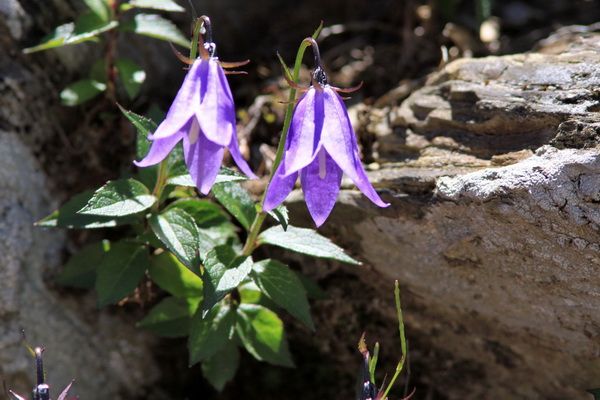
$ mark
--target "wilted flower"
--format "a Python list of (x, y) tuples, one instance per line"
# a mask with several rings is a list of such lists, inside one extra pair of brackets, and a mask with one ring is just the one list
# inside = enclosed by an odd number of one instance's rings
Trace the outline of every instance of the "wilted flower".
[(252, 178), (256, 177), (250, 169), (240, 152), (237, 140), (235, 111), (233, 98), (222, 66), (239, 66), (245, 63), (222, 63), (214, 56), (215, 46), (210, 39), (210, 20), (203, 16), (208, 41), (199, 43), (201, 57), (195, 60), (186, 60), (191, 66), (164, 120), (149, 138), (153, 143), (144, 160), (134, 162), (139, 168), (157, 164), (164, 160), (179, 141), (183, 139), (184, 158), (192, 179), (201, 193), (207, 194), (214, 183), (221, 165), (225, 147), (228, 148), (233, 159), (242, 172)]
[(313, 39), (305, 39), (311, 42), (317, 67), (313, 73), (313, 84), (300, 99), (295, 108), (286, 141), (285, 153), (281, 162), (274, 174), (265, 196), (264, 209), (269, 211), (278, 206), (290, 193), (299, 175), (302, 188), (308, 209), (316, 225), (322, 225), (334, 207), (339, 190), (343, 173), (347, 175), (363, 193), (374, 203), (380, 207), (390, 206), (382, 200), (369, 181), (361, 162), (355, 134), (349, 119), (345, 105), (338, 92), (349, 92), (359, 88), (341, 89), (330, 86), (320, 64), (318, 49)]

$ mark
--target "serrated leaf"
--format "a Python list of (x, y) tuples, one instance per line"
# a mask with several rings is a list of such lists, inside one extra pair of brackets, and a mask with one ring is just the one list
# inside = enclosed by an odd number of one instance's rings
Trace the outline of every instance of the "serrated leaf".
[(48, 216), (36, 222), (34, 225), (44, 227), (54, 227), (80, 229), (91, 229), (115, 227), (121, 225), (131, 224), (137, 220), (138, 216), (116, 217), (109, 217), (93, 215), (78, 214), (77, 212), (85, 206), (92, 198), (94, 194), (92, 191), (85, 191), (73, 197), (63, 205), (60, 209), (55, 211)]
[(148, 221), (152, 230), (160, 240), (162, 242), (192, 271), (199, 274), (200, 259), (198, 254), (200, 250), (198, 246), (200, 240), (197, 227), (192, 216), (183, 210), (174, 208), (166, 211), (158, 215), (153, 215)]
[(188, 298), (184, 299), (173, 297), (168, 297), (152, 308), (146, 317), (141, 320), (136, 326), (149, 330), (159, 336), (164, 337), (184, 337), (189, 335), (192, 318), (198, 307), (201, 300), (198, 298)]
[(132, 8), (142, 8), (159, 10), (173, 12), (184, 12), (185, 9), (172, 0), (132, 0), (128, 3), (121, 5), (122, 10), (126, 11)]
[(265, 294), (278, 305), (305, 324), (309, 328), (314, 331), (314, 325), (310, 313), (310, 308), (305, 290), (302, 284), (293, 271), (287, 266), (275, 260), (267, 259), (253, 264), (251, 275), (252, 278), (261, 290)]
[(193, 272), (198, 274), (199, 270), (200, 258), (204, 258), (206, 253), (212, 244), (207, 244), (205, 239), (202, 249), (200, 246), (200, 235), (196, 224), (192, 216), (182, 209), (175, 208), (171, 208), (158, 215), (154, 215), (148, 220), (153, 231), (156, 235), (166, 246), (171, 251)]
[[(182, 164), (176, 168), (171, 169), (171, 177), (167, 180), (167, 184), (172, 185), (190, 187), (196, 187), (184, 164)], [(214, 184), (217, 184), (227, 182), (236, 182), (248, 180), (246, 176), (226, 167), (221, 167)]]
[(122, 59), (117, 59), (115, 63), (122, 83), (127, 93), (131, 99), (135, 98), (138, 94), (142, 85), (146, 78), (146, 73), (139, 65), (128, 59), (120, 58)]
[(236, 227), (230, 222), (228, 218), (220, 207), (214, 203), (204, 200), (189, 198), (185, 198), (177, 201), (168, 206), (167, 209), (175, 207), (183, 209), (193, 217), (198, 227), (200, 232), (205, 234), (212, 239), (213, 245), (219, 245), (229, 243), (237, 240)]
[(105, 0), (83, 0), (86, 5), (90, 8), (90, 10), (102, 20), (104, 21), (108, 21), (110, 14), (110, 10), (109, 12), (108, 6)]
[(172, 22), (158, 15), (152, 14), (139, 14), (134, 17), (134, 19), (124, 24), (122, 29), (142, 35), (174, 43), (186, 48), (190, 48), (190, 42), (179, 30)]
[(98, 302), (99, 306), (104, 306), (110, 304), (116, 303), (135, 289), (143, 276), (148, 264), (147, 252), (144, 247), (133, 243), (122, 242), (118, 242), (111, 245), (110, 249), (104, 256), (100, 265), (97, 270), (97, 276), (95, 288), (98, 294)]
[(294, 366), (285, 335), (283, 323), (274, 312), (262, 306), (253, 304), (240, 304), (237, 310), (237, 318), (236, 331), (247, 351), (260, 361), (265, 361), (272, 364), (290, 367)]
[(258, 236), (258, 244), (268, 244), (280, 247), (296, 252), (316, 257), (335, 260), (351, 264), (360, 265), (360, 262), (347, 255), (342, 248), (336, 245), (327, 238), (322, 236), (312, 229), (301, 228), (290, 226), (284, 231), (282, 226), (275, 226), (264, 231)]
[(152, 120), (128, 110), (124, 109), (121, 105), (117, 104), (123, 114), (135, 127), (138, 133), (136, 144), (136, 156), (139, 158), (143, 158), (148, 152), (150, 145), (150, 141), (147, 139), (149, 134), (156, 130), (157, 124)]
[[(143, 159), (150, 149), (151, 141), (148, 140), (148, 135), (157, 129), (157, 125), (153, 120), (124, 109), (121, 105), (117, 104), (117, 105), (125, 117), (133, 124), (137, 131), (136, 140), (136, 158), (139, 160)], [(138, 178), (148, 187), (154, 187), (157, 178), (158, 166), (155, 165), (144, 168), (140, 168), (138, 171)]]
[(284, 230), (288, 230), (287, 229), (289, 222), (289, 215), (287, 207), (283, 205), (279, 205), (279, 206), (272, 210), (268, 212), (269, 214), (270, 215), (280, 223)]
[(204, 317), (199, 309), (193, 318), (191, 328), (190, 336), (188, 341), (189, 359), (190, 357), (189, 365), (191, 366), (199, 362), (207, 359), (211, 357), (224, 347), (232, 335), (232, 331), (236, 320), (236, 315), (229, 305), (224, 304), (220, 304), (215, 307)]
[(203, 287), (201, 278), (188, 269), (187, 267), (178, 261), (176, 257), (169, 252), (164, 252), (151, 258), (148, 271), (151, 279), (161, 288), (176, 297), (185, 298), (191, 297), (202, 298), (202, 289)]
[(90, 100), (106, 90), (106, 84), (101, 82), (95, 81), (91, 79), (82, 79), (71, 84), (64, 88), (60, 93), (60, 98), (63, 105), (70, 106), (75, 106)]
[(96, 191), (85, 207), (78, 211), (79, 214), (118, 217), (136, 214), (146, 210), (154, 204), (156, 199), (142, 183), (134, 179), (119, 179), (121, 180), (109, 181)]
[(255, 203), (248, 192), (238, 184), (234, 182), (215, 184), (212, 189), (212, 192), (215, 197), (242, 225), (248, 231), (256, 215)]
[(204, 376), (208, 381), (217, 391), (221, 392), (227, 383), (233, 379), (239, 366), (239, 360), (240, 356), (239, 351), (235, 343), (230, 342), (214, 355), (202, 363), (202, 370)]
[(102, 58), (95, 61), (90, 69), (89, 77), (90, 79), (98, 82), (105, 83), (107, 74), (107, 68), (106, 59)]
[(251, 257), (238, 256), (230, 246), (222, 245), (214, 248), (208, 253), (204, 262), (204, 273), (202, 277), (204, 286), (204, 299), (201, 312), (205, 315), (221, 300), (244, 280), (249, 273), (252, 267), (252, 261)]
[(302, 284), (309, 299), (314, 299), (318, 300), (327, 298), (327, 293), (314, 281), (301, 273), (294, 271), (295, 274)]
[(94, 287), (96, 276), (96, 270), (101, 263), (104, 256), (111, 246), (107, 241), (103, 241), (84, 246), (81, 250), (73, 255), (66, 264), (57, 278), (57, 282), (61, 285), (71, 287), (88, 289)]
[(241, 303), (252, 304), (258, 304), (273, 310), (276, 310), (280, 307), (274, 302), (264, 293), (261, 290), (254, 281), (250, 280), (245, 280), (242, 284), (238, 286), (237, 290), (239, 294), (240, 300)]
[(118, 21), (104, 21), (95, 14), (90, 12), (82, 15), (77, 19), (75, 23), (72, 22), (58, 26), (53, 32), (43, 38), (41, 43), (35, 46), (22, 50), (26, 54), (63, 46), (76, 44), (91, 40), (97, 40), (97, 36), (101, 34), (117, 27)]

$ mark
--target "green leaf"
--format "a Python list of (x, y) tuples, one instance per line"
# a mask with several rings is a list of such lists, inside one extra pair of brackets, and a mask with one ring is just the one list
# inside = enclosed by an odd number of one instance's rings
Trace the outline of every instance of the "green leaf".
[(174, 207), (182, 209), (189, 213), (194, 219), (201, 233), (207, 235), (215, 245), (225, 244), (237, 240), (236, 227), (230, 221), (222, 209), (216, 204), (206, 200), (195, 199), (191, 198), (185, 198), (168, 205), (167, 210)]
[(117, 104), (120, 110), (125, 116), (135, 127), (138, 133), (136, 144), (136, 156), (141, 159), (146, 155), (150, 147), (150, 141), (147, 139), (149, 134), (155, 131), (158, 125), (152, 120), (125, 109), (121, 105)]
[(97, 40), (98, 35), (115, 28), (119, 25), (117, 21), (104, 21), (97, 15), (90, 12), (82, 15), (77, 19), (75, 23), (71, 22), (57, 27), (53, 32), (43, 38), (41, 43), (35, 46), (22, 50), (26, 54), (63, 46), (76, 44), (91, 40)]
[(237, 290), (239, 294), (240, 300), (241, 303), (254, 304), (258, 304), (270, 309), (275, 310), (279, 309), (279, 306), (274, 302), (264, 293), (261, 290), (254, 281), (250, 280), (245, 280), (242, 284), (238, 286)]
[(305, 290), (302, 284), (294, 272), (285, 265), (275, 260), (266, 259), (253, 264), (251, 276), (261, 290), (265, 294), (278, 305), (305, 324), (309, 328), (314, 331), (314, 325), (310, 313), (310, 308)]
[(138, 322), (137, 326), (151, 331), (157, 335), (163, 337), (184, 337), (189, 335), (192, 318), (198, 307), (200, 302), (200, 298), (190, 298), (184, 299), (173, 297), (169, 297), (164, 299), (151, 310), (145, 318)]
[(133, 243), (122, 242), (118, 242), (111, 245), (110, 250), (105, 254), (97, 271), (96, 288), (99, 306), (103, 306), (117, 302), (135, 289), (143, 276), (148, 263), (147, 251), (144, 247)]
[(126, 11), (133, 8), (142, 8), (160, 10), (172, 12), (183, 12), (186, 10), (172, 0), (131, 0), (129, 3), (123, 4), (120, 6), (123, 11)]
[[(167, 184), (179, 186), (192, 187), (196, 187), (190, 175), (187, 172), (187, 167), (183, 163), (176, 168), (172, 168), (171, 173), (171, 177), (167, 180)], [(215, 184), (227, 182), (231, 182), (244, 181), (248, 179), (245, 175), (231, 169), (222, 166), (216, 179)]]
[(318, 234), (315, 230), (289, 226), (287, 230), (283, 230), (282, 226), (275, 226), (264, 231), (258, 236), (258, 244), (268, 244), (281, 247), (296, 252), (308, 255), (315, 257), (335, 260), (351, 264), (360, 265), (360, 262), (347, 255), (342, 248), (336, 245), (327, 238)]
[(172, 22), (158, 15), (152, 14), (139, 14), (134, 17), (134, 19), (124, 24), (123, 25), (124, 30), (131, 31), (139, 34), (174, 43), (186, 48), (190, 48), (190, 42), (179, 30)]
[(121, 180), (109, 181), (96, 191), (85, 207), (77, 212), (85, 215), (94, 215), (116, 217), (126, 216), (139, 213), (148, 209), (155, 203), (156, 199), (142, 183), (134, 179), (119, 179)]
[(106, 90), (106, 84), (101, 82), (96, 81), (89, 79), (82, 79), (71, 84), (61, 91), (60, 98), (63, 105), (70, 106), (75, 106), (83, 103), (95, 97)]
[(189, 357), (190, 357), (189, 365), (191, 366), (201, 361), (208, 359), (213, 356), (226, 345), (231, 338), (236, 319), (236, 315), (229, 305), (221, 304), (214, 307), (204, 318), (199, 309), (193, 318), (191, 328), (190, 336), (188, 342)]
[(251, 257), (238, 256), (230, 246), (224, 245), (216, 247), (209, 252), (204, 262), (205, 271), (202, 277), (204, 285), (204, 299), (202, 307), (202, 312), (205, 316), (213, 307), (216, 304), (240, 284), (249, 273), (252, 267), (252, 261)]
[(203, 285), (201, 278), (192, 272), (185, 266), (177, 260), (177, 258), (168, 252), (164, 252), (151, 258), (149, 268), (149, 274), (151, 279), (160, 287), (174, 296), (184, 298), (192, 297), (201, 298)]
[(314, 281), (301, 273), (294, 271), (295, 274), (302, 284), (307, 294), (308, 298), (318, 300), (327, 298), (327, 293)]
[(35, 226), (48, 227), (73, 228), (84, 229), (107, 228), (133, 223), (137, 220), (137, 216), (130, 216), (117, 218), (93, 215), (78, 214), (77, 212), (85, 206), (92, 198), (94, 194), (92, 191), (86, 191), (76, 195), (64, 204), (60, 209), (55, 211), (48, 216), (36, 222)]
[(95, 61), (90, 69), (89, 76), (91, 80), (103, 83), (106, 83), (107, 69), (106, 59), (102, 58)]
[(107, 4), (105, 0), (83, 0), (85, 4), (89, 7), (94, 14), (104, 21), (108, 21), (110, 16), (110, 12)]
[(268, 213), (280, 223), (284, 230), (287, 230), (289, 221), (288, 209), (283, 204), (268, 212)]
[[(148, 135), (155, 131), (158, 125), (153, 120), (124, 109), (121, 105), (117, 104), (117, 105), (126, 118), (133, 124), (137, 131), (136, 140), (136, 158), (139, 160), (143, 159), (149, 151), (151, 142), (148, 139)], [(157, 178), (158, 166), (157, 165), (138, 169), (138, 178), (146, 185), (150, 187), (154, 186)]]
[(236, 330), (246, 350), (258, 360), (268, 362), (272, 364), (290, 367), (295, 366), (292, 360), (284, 330), (283, 323), (274, 312), (262, 306), (253, 304), (240, 304), (237, 310), (237, 319)]
[(239, 221), (246, 230), (249, 230), (252, 223), (256, 215), (255, 204), (249, 193), (238, 184), (234, 182), (225, 183), (215, 184), (212, 189), (212, 191), (217, 200)]
[(127, 93), (131, 99), (135, 98), (138, 94), (142, 85), (146, 78), (146, 73), (139, 65), (128, 59), (117, 59), (115, 63), (122, 83)]
[(214, 247), (212, 240), (206, 234), (201, 234), (192, 216), (182, 209), (176, 208), (171, 208), (158, 215), (154, 215), (148, 220), (153, 231), (162, 242), (194, 273), (199, 273), (199, 268), (200, 260), (205, 258), (208, 251)]
[(61, 285), (71, 287), (88, 289), (94, 287), (96, 276), (96, 270), (101, 263), (104, 256), (110, 245), (108, 241), (103, 241), (84, 246), (82, 249), (71, 257), (57, 278), (57, 282)]
[(239, 351), (235, 343), (230, 342), (217, 353), (202, 363), (202, 370), (204, 376), (217, 391), (221, 392), (226, 384), (233, 379), (239, 366)]

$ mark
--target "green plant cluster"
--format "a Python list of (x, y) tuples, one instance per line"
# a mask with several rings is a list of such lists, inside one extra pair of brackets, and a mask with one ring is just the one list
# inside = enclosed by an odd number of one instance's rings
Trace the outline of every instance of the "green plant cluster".
[(83, 0), (89, 10), (77, 17), (75, 21), (58, 26), (37, 45), (24, 50), (25, 54), (86, 42), (94, 42), (104, 45), (103, 57), (92, 63), (87, 77), (72, 83), (62, 90), (60, 94), (61, 102), (67, 106), (75, 106), (88, 101), (103, 93), (113, 101), (116, 97), (116, 86), (118, 82), (129, 98), (134, 99), (139, 93), (147, 75), (143, 68), (128, 58), (118, 57), (116, 43), (119, 33), (132, 33), (166, 41), (189, 48), (190, 42), (171, 21), (158, 14), (133, 13), (137, 10), (153, 10), (169, 12), (182, 12), (186, 10), (172, 0), (131, 0), (127, 2), (114, 0)]
[[(227, 381), (233, 378), (239, 362), (239, 348), (243, 348), (258, 360), (282, 366), (293, 366), (283, 323), (277, 314), (284, 310), (313, 330), (308, 295), (319, 296), (318, 289), (282, 262), (272, 259), (258, 260), (242, 253), (242, 238), (246, 236), (257, 213), (256, 202), (240, 183), (246, 177), (223, 167), (212, 190), (213, 198), (198, 198), (191, 178), (185, 171), (182, 152), (179, 148), (160, 166), (141, 169), (133, 175), (109, 182), (95, 191), (86, 191), (75, 196), (58, 210), (38, 222), (37, 226), (76, 229), (118, 228), (124, 233), (122, 239), (115, 241), (105, 240), (87, 245), (71, 258), (57, 279), (60, 284), (75, 287), (96, 289), (99, 307), (114, 304), (131, 294), (146, 277), (167, 294), (137, 325), (165, 337), (188, 337), (190, 366), (201, 361), (205, 377), (218, 389), (222, 389)], [(286, 207), (281, 206), (271, 214), (273, 225), (259, 234), (253, 247), (275, 246), (306, 255), (353, 264), (359, 264), (339, 247), (313, 230), (289, 225)], [(148, 152), (147, 135), (157, 128), (152, 120), (122, 109), (123, 113), (138, 128), (137, 153), (140, 157)]]

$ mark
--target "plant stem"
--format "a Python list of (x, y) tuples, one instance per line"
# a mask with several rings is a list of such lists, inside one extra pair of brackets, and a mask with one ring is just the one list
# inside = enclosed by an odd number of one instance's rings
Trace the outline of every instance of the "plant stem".
[(152, 193), (157, 199), (156, 203), (153, 206), (153, 211), (158, 211), (160, 204), (160, 198), (166, 182), (168, 175), (168, 159), (166, 159), (159, 163), (159, 164), (155, 186), (154, 187)]
[(261, 210), (256, 216), (250, 228), (250, 230), (244, 246), (242, 252), (243, 256), (249, 256), (253, 252), (256, 247), (256, 240), (260, 231), (262, 225), (266, 217), (267, 213)]
[(402, 370), (407, 357), (407, 348), (404, 325), (403, 315), (401, 305), (399, 283), (397, 279), (395, 282), (395, 289), (394, 291), (397, 316), (399, 327), (399, 334), (401, 343), (401, 347), (402, 355), (400, 360), (396, 368), (395, 372), (386, 389), (383, 395), (383, 399), (387, 398), (388, 394)]
[[(257, 246), (256, 241), (257, 238), (267, 214), (263, 209), (263, 206), (267, 190), (273, 179), (275, 173), (282, 159), (286, 143), (288, 131), (290, 126), (296, 98), (296, 89), (291, 87), (288, 99), (288, 103), (284, 117), (284, 123), (282, 129), (281, 135), (276, 154), (270, 174), (268, 183), (262, 196), (258, 207), (259, 211), (256, 216), (251, 226), (245, 243), (242, 251), (242, 255), (249, 256)], [(298, 83), (299, 75), (303, 57), (306, 49), (311, 45), (303, 41), (300, 46), (297, 52), (292, 76), (293, 82)], [(316, 41), (320, 33), (323, 25), (322, 21), (319, 26), (315, 31), (312, 36)]]

